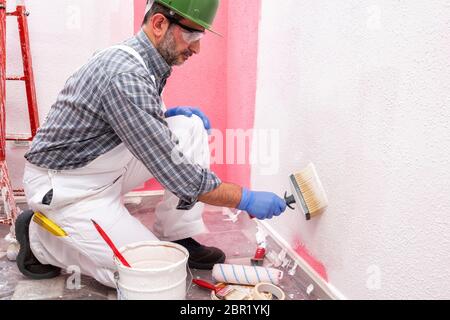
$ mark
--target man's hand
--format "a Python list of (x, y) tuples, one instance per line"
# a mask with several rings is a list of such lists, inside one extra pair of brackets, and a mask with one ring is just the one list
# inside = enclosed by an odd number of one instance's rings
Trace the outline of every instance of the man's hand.
[(237, 209), (245, 211), (249, 214), (261, 220), (270, 219), (274, 216), (278, 216), (286, 210), (286, 204), (285, 200), (277, 196), (276, 194), (268, 192), (260, 192), (250, 191), (244, 188), (243, 187), (242, 193), (242, 197)]
[(258, 192), (250, 191), (237, 185), (228, 183), (222, 183), (218, 188), (206, 194), (199, 196), (199, 201), (210, 205), (234, 208), (245, 211), (250, 215), (255, 217), (261, 220), (270, 219), (274, 216), (278, 216), (285, 211), (287, 206), (285, 200), (270, 192)]
[(209, 135), (211, 132), (211, 126), (209, 118), (198, 108), (185, 106), (185, 107), (179, 106), (181, 107), (176, 107), (168, 110), (167, 112), (166, 110), (165, 117), (167, 118), (175, 116), (182, 115), (188, 117), (192, 117), (192, 115), (197, 115), (203, 122), (204, 126), (208, 133)]

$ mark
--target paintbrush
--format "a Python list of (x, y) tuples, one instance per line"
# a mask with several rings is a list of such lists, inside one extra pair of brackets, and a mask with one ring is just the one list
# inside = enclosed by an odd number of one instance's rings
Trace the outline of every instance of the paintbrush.
[(225, 297), (235, 290), (235, 289), (228, 285), (224, 284), (219, 285), (215, 285), (204, 280), (198, 279), (194, 279), (191, 281), (197, 285), (203, 288), (209, 289), (214, 291), (215, 295), (221, 300), (225, 299)]
[(286, 192), (284, 197), (288, 207), (294, 210), (296, 209), (290, 205), (295, 203), (299, 203), (307, 220), (324, 212), (328, 205), (328, 200), (321, 182), (319, 178), (315, 167), (313, 163), (310, 163), (304, 170), (296, 174), (290, 175), (290, 182), (293, 193), (294, 194), (288, 197)]
[(114, 254), (121, 262), (124, 266), (131, 268), (131, 266), (126, 260), (113, 243), (112, 241), (103, 229), (92, 219), (91, 220), (92, 222), (99, 233), (108, 245), (112, 250)]

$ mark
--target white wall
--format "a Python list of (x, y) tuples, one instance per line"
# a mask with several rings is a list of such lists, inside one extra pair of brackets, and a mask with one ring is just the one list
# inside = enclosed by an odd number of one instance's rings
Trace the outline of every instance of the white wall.
[[(133, 0), (27, 0), (26, 5), (31, 14), (28, 19), (38, 104), (41, 123), (45, 120), (46, 115), (69, 76), (89, 59), (95, 51), (125, 40), (133, 35), (134, 11)], [(26, 97), (23, 82), (7, 82), (7, 133), (29, 133), (29, 128), (26, 107)], [(22, 64), (16, 18), (7, 17), (7, 75), (22, 75)], [(20, 188), (24, 162), (23, 156), (26, 150), (14, 148), (10, 143), (6, 155), (14, 188)], [(15, 11), (15, 4), (12, 0), (7, 3), (9, 11)]]
[(280, 173), (273, 176), (261, 176), (257, 166), (253, 166), (252, 183), (254, 188), (282, 193), (288, 188), (288, 175), (301, 169), (310, 161), (315, 162), (330, 201), (329, 210), (319, 218), (307, 223), (298, 213), (290, 212), (270, 224), (290, 242), (300, 239), (315, 258), (325, 264), (330, 282), (350, 299), (395, 299), (450, 298), (450, 196), (450, 2), (446, 0), (425, 1), (421, 0), (378, 1), (360, 0), (335, 1), (329, 0), (263, 0), (259, 47), (256, 128), (280, 128)]

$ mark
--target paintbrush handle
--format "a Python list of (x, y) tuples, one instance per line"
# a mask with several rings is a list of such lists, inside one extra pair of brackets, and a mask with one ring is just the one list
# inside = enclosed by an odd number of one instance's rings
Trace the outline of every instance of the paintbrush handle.
[(121, 262), (124, 266), (131, 268), (131, 266), (122, 255), (113, 243), (112, 241), (100, 226), (93, 220), (91, 220), (93, 223), (95, 227), (104, 240), (112, 250), (115, 255)]
[(286, 202), (286, 204), (290, 209), (295, 210), (294, 206), (293, 208), (292, 205), (292, 204), (296, 203), (296, 201), (294, 195), (289, 196), (288, 198), (287, 193), (286, 191), (284, 197), (284, 198)]
[(197, 285), (203, 288), (204, 288), (212, 290), (216, 292), (219, 289), (216, 286), (206, 281), (199, 279), (193, 279), (193, 282)]

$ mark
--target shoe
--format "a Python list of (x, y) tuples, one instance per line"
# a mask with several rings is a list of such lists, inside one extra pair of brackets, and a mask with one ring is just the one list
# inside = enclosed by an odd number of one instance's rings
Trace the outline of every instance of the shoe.
[(34, 213), (33, 211), (28, 210), (21, 213), (17, 218), (15, 225), (16, 238), (20, 245), (19, 252), (16, 261), (18, 267), (22, 274), (32, 279), (38, 280), (54, 278), (60, 275), (61, 269), (51, 265), (44, 265), (39, 262), (32, 252), (29, 239), (29, 226)]
[(173, 242), (183, 246), (188, 250), (189, 254), (188, 264), (190, 268), (204, 270), (212, 270), (215, 264), (219, 264), (224, 263), (226, 258), (225, 253), (221, 250), (217, 248), (204, 246), (202, 245), (192, 238), (188, 238), (176, 241)]

